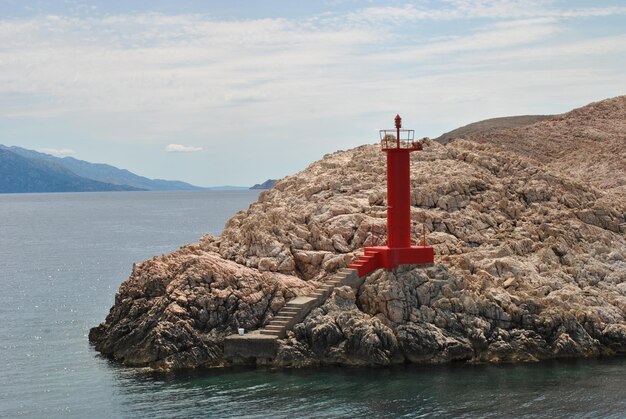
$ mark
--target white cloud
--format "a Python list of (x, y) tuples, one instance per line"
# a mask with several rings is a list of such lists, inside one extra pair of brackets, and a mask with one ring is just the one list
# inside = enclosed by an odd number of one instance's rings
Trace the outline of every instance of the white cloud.
[[(260, 103), (281, 107), (290, 101), (306, 98), (318, 108), (327, 108), (323, 102), (332, 94), (339, 101), (359, 95), (348, 86), (376, 83), (382, 88), (398, 72), (391, 65), (413, 64), (416, 68), (447, 60), (447, 71), (456, 71), (453, 64), (459, 56), (492, 49), (491, 57), (514, 53), (523, 47), (540, 42), (546, 43), (567, 30), (563, 20), (584, 16), (624, 15), (626, 8), (558, 8), (559, 3), (528, 1), (453, 0), (443, 3), (443, 7), (429, 8), (408, 5), (400, 7), (367, 8), (347, 15), (324, 15), (294, 20), (281, 19), (215, 20), (202, 15), (173, 15), (145, 14), (93, 17), (44, 16), (27, 19), (0, 20), (0, 37), (4, 40), (0, 53), (0, 96), (19, 92), (26, 100), (0, 102), (0, 116), (10, 117), (59, 116), (88, 112), (114, 113), (169, 114), (170, 118), (157, 117), (159, 125), (180, 120), (191, 124), (202, 123), (194, 115), (225, 108)], [(416, 32), (415, 20), (477, 19), (490, 19), (462, 30), (429, 35)]]
[(554, 1), (536, 0), (450, 0), (445, 2), (448, 7), (431, 7), (408, 4), (401, 6), (369, 7), (352, 13), (347, 17), (348, 21), (354, 24), (363, 24), (390, 23), (401, 24), (413, 21), (426, 21), (441, 22), (457, 20), (480, 19), (520, 19), (538, 17), (553, 17), (557, 18), (614, 16), (626, 14), (626, 7), (595, 7), (561, 8)]
[(410, 62), (416, 62), (420, 60), (430, 60), (440, 57), (456, 57), (485, 50), (499, 51), (492, 55), (497, 58), (503, 51), (517, 50), (515, 48), (548, 39), (562, 30), (553, 19), (529, 19), (510, 22), (503, 22), (485, 26), (470, 34), (452, 36), (445, 39), (424, 42), (399, 49), (394, 51), (370, 55), (370, 60), (387, 63)]
[(50, 154), (63, 157), (65, 156), (74, 155), (75, 151), (71, 149), (67, 148), (60, 149), (50, 148), (39, 148), (35, 151), (38, 151), (42, 153)]
[[(442, 2), (419, 1), (406, 6), (369, 8), (343, 13), (328, 13), (294, 19), (266, 19), (220, 20), (203, 14), (165, 15), (151, 13), (120, 15), (59, 16), (0, 19), (0, 117), (22, 130), (24, 141), (54, 132), (60, 141), (74, 135), (75, 143), (63, 142), (87, 158), (81, 144), (97, 140), (119, 154), (130, 143), (139, 150), (160, 153), (163, 146), (178, 137), (195, 146), (167, 145), (167, 152), (194, 152), (211, 149), (211, 156), (251, 154), (258, 163), (248, 164), (238, 173), (252, 172), (264, 163), (281, 176), (298, 169), (323, 153), (375, 140), (371, 135), (398, 111), (413, 128), (424, 128), (419, 135), (435, 135), (482, 117), (567, 110), (572, 105), (625, 93), (625, 30), (614, 23), (626, 15), (626, 7), (570, 7), (564, 1), (502, 0), (454, 0)], [(211, 161), (205, 167), (180, 166), (198, 176), (218, 169), (220, 162)], [(609, 16), (607, 28), (602, 27), (603, 16)], [(226, 176), (232, 165), (215, 175)]]
[(165, 147), (165, 151), (167, 152), (178, 153), (188, 153), (199, 152), (203, 150), (203, 148), (202, 147), (198, 147), (188, 146), (177, 144), (170, 144)]

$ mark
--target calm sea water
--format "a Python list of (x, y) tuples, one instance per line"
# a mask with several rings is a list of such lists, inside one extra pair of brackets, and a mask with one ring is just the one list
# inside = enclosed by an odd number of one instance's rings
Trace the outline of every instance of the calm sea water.
[(119, 284), (129, 275), (132, 264), (196, 240), (205, 232), (219, 233), (230, 216), (249, 205), (259, 195), (256, 191), (198, 192), (135, 192), (60, 194), (0, 195), (0, 417), (75, 417), (79, 418), (162, 417), (459, 417), (626, 417), (626, 359), (495, 366), (396, 367), (389, 369), (326, 369), (277, 371), (258, 369), (210, 370), (158, 375), (144, 369), (123, 368), (102, 358), (87, 344), (88, 329), (105, 319)]

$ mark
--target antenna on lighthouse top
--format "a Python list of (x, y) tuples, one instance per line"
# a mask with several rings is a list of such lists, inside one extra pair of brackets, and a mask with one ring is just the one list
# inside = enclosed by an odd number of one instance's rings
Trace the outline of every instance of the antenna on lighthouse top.
[(395, 125), (395, 129), (391, 130), (392, 129), (379, 130), (381, 143), (383, 151), (397, 150), (414, 151), (418, 151), (422, 149), (420, 142), (414, 140), (414, 130), (406, 129), (402, 129), (402, 119), (398, 113), (394, 119)]
[(397, 144), (397, 148), (400, 148), (400, 136), (401, 122), (401, 118), (398, 113), (395, 118), (395, 127), (397, 131), (397, 137), (396, 135)]

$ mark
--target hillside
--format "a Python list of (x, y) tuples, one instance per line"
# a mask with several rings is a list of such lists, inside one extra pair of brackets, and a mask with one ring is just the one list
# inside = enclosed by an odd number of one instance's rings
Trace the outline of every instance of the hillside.
[(622, 196), (626, 198), (626, 95), (613, 98), (591, 104), (539, 122), (511, 128), (505, 128), (476, 132), (470, 131), (460, 137), (474, 142), (492, 145), (503, 151), (509, 152), (532, 160), (553, 172)]
[(122, 185), (117, 185), (86, 179), (77, 175), (63, 167), (50, 162), (28, 159), (6, 149), (0, 148), (0, 193), (45, 192), (82, 192), (105, 191), (127, 191), (140, 189)]
[(153, 190), (157, 191), (178, 190), (198, 190), (202, 188), (183, 182), (158, 179), (151, 179), (137, 175), (125, 169), (120, 169), (110, 165), (97, 163), (92, 163), (70, 157), (59, 158), (51, 155), (13, 146), (9, 147), (0, 146), (0, 148), (4, 147), (5, 149), (29, 159), (37, 159), (53, 163), (63, 167), (81, 177), (107, 183), (121, 185), (126, 185), (141, 190)]
[[(428, 242), (436, 248), (435, 266), (423, 270), (407, 264), (392, 271), (378, 270), (367, 277), (356, 293), (349, 287), (338, 287), (324, 305), (314, 310), (281, 341), (276, 358), (264, 362), (276, 366), (353, 365), (386, 365), (398, 363), (487, 362), (534, 361), (553, 358), (606, 356), (626, 353), (626, 203), (610, 192), (625, 181), (624, 160), (598, 159), (593, 185), (571, 176), (571, 168), (556, 163), (564, 154), (526, 151), (540, 140), (507, 150), (493, 133), (490, 141), (458, 139), (446, 145), (433, 141), (423, 142), (424, 150), (411, 156), (413, 237), (417, 239), (425, 227)], [(130, 278), (121, 285), (106, 321), (91, 331), (89, 338), (98, 351), (123, 363), (165, 369), (231, 365), (223, 356), (223, 339), (241, 326), (249, 331), (265, 326), (293, 296), (305, 294), (356, 258), (363, 247), (386, 240), (385, 157), (378, 145), (368, 145), (330, 154), (302, 171), (278, 181), (273, 188), (260, 194), (258, 201), (231, 218), (219, 238), (207, 234), (200, 242), (135, 265)], [(623, 138), (625, 102), (618, 97), (527, 127), (511, 128), (535, 133), (536, 139), (558, 138), (560, 150), (576, 149), (581, 143), (597, 145), (586, 149), (587, 158), (596, 160), (595, 152), (606, 157), (613, 146), (612, 138)]]
[(456, 138), (464, 138), (470, 135), (483, 133), (505, 128), (511, 128), (525, 126), (556, 117), (551, 115), (524, 115), (522, 116), (498, 117), (472, 123), (445, 133), (433, 140), (445, 145)]

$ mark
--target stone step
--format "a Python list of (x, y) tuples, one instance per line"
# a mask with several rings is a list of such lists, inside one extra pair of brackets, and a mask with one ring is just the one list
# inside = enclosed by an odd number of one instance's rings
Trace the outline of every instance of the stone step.
[(312, 295), (327, 295), (331, 293), (333, 288), (317, 288), (319, 289), (315, 289), (312, 293)]
[(285, 306), (287, 308), (297, 308), (301, 307), (306, 304), (305, 303), (293, 302), (287, 302)]
[(298, 315), (298, 313), (291, 313), (285, 314), (283, 313), (273, 318), (272, 320), (285, 321), (289, 321), (297, 317)]
[(302, 307), (293, 307), (298, 311), (288, 311), (284, 313), (280, 313), (281, 315), (290, 316), (297, 316), (302, 311)]
[(280, 337), (284, 336), (285, 332), (284, 330), (273, 330), (261, 329), (259, 334), (266, 335)]
[(298, 312), (300, 311), (300, 307), (288, 306), (284, 306), (279, 312), (279, 313), (286, 312)]
[(297, 316), (300, 312), (300, 310), (294, 311), (285, 311), (281, 310), (277, 315), (276, 317), (284, 317), (293, 318)]
[(275, 326), (286, 327), (289, 323), (289, 321), (279, 321), (273, 320), (267, 325), (270, 326)]
[(292, 315), (284, 315), (276, 316), (270, 320), (273, 321), (289, 321), (296, 317), (295, 313), (292, 317)]
[(271, 320), (274, 321), (288, 321), (294, 318), (295, 316), (286, 316), (278, 315), (280, 316), (276, 316)]
[(287, 306), (301, 306), (306, 304), (310, 302), (311, 301), (309, 297), (305, 296), (299, 296), (287, 302)]
[[(306, 305), (306, 303), (296, 303), (288, 302), (286, 305), (286, 307), (291, 308), (300, 308)], [(307, 298), (311, 298), (309, 297), (307, 296)]]
[(262, 334), (274, 334), (278, 333), (279, 334), (285, 332), (285, 328), (283, 327), (270, 327), (268, 326), (258, 331)]
[(352, 263), (351, 266), (360, 265), (364, 265), (370, 262), (370, 259), (366, 259), (363, 257), (362, 257)]
[(268, 324), (262, 329), (260, 330), (280, 330), (284, 329), (284, 326), (282, 325), (278, 325)]

